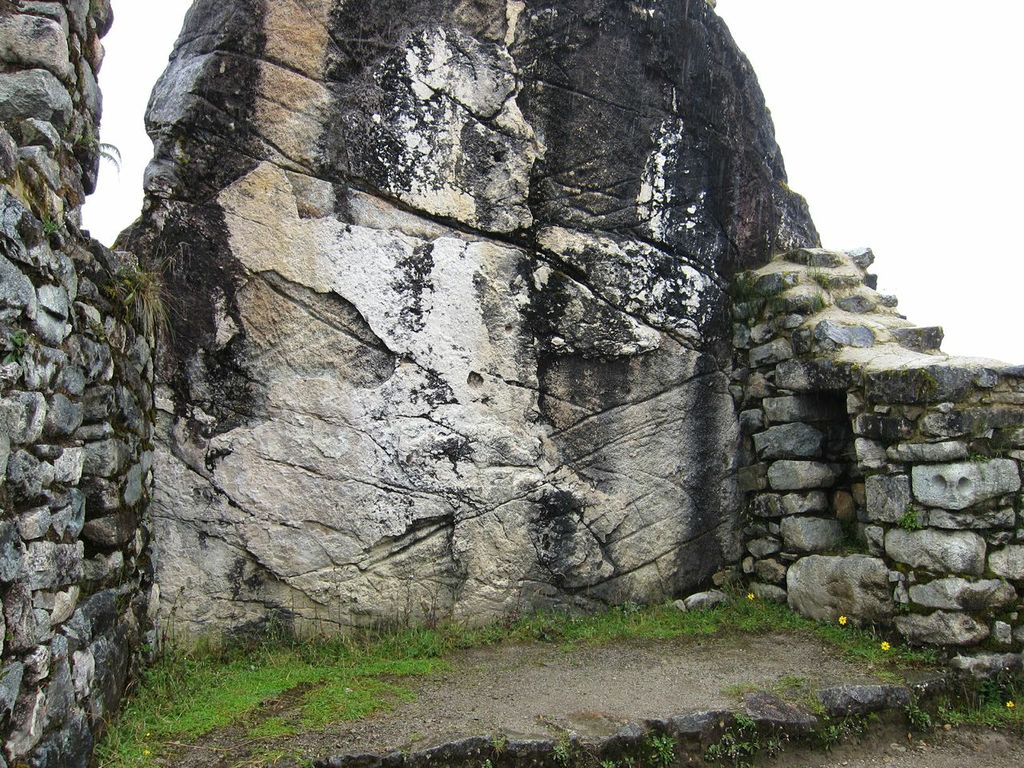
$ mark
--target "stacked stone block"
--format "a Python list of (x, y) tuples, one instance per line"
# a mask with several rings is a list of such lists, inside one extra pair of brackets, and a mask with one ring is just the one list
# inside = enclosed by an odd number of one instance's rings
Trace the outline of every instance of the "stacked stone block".
[(153, 343), (140, 329), (133, 291), (140, 273), (131, 255), (108, 252), (80, 230), (80, 206), (95, 183), (100, 146), (96, 136), (101, 103), (95, 77), (102, 58), (101, 38), (112, 20), (108, 3), (85, 0), (0, 2), (0, 504), (0, 652), (0, 732), (3, 742), (0, 765), (86, 766), (96, 734), (115, 712), (141, 642), (147, 584), (143, 514), (151, 483)]
[(806, 249), (779, 257), (764, 268), (740, 277), (735, 305), (737, 357), (734, 390), (746, 438), (741, 485), (748, 492), (745, 571), (761, 595), (783, 599), (803, 614), (827, 621), (844, 614), (854, 621), (893, 625), (909, 643), (1019, 650), (1024, 640), (1018, 595), (1024, 586), (1024, 524), (1021, 520), (1022, 460), (1024, 456), (1024, 369), (989, 361), (946, 357), (940, 351), (941, 329), (915, 327), (895, 312), (895, 300), (874, 291), (875, 279), (865, 271), (873, 259), (869, 250), (845, 254)]

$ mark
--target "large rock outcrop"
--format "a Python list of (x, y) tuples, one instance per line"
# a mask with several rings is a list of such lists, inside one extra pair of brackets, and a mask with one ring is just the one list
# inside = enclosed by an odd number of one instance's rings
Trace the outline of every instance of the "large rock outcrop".
[(736, 466), (738, 426), (730, 393), (731, 333), (727, 289), (735, 270), (762, 265), (777, 250), (817, 243), (803, 200), (789, 192), (772, 127), (752, 70), (709, 5), (698, 0), (388, 0), (197, 0), (150, 106), (147, 122), (157, 150), (148, 172), (146, 213), (124, 240), (164, 270), (172, 300), (172, 329), (162, 355), (161, 435), (153, 513), (161, 627), (180, 637), (280, 622), (301, 633), (379, 621), (453, 615), (478, 621), (520, 608), (655, 599), (686, 591), (738, 556)]

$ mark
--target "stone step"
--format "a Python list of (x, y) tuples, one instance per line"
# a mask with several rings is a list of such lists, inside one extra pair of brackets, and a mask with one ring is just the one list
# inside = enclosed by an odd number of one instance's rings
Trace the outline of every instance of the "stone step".
[(935, 326), (931, 327), (919, 327), (892, 329), (892, 338), (901, 346), (916, 352), (926, 353), (939, 351), (944, 338), (944, 330), (940, 327)]

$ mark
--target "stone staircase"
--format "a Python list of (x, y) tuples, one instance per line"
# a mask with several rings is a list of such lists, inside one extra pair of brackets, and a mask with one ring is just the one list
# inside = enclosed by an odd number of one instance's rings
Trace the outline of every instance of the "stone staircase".
[(1024, 647), (1024, 626), (1019, 609), (1024, 580), (1024, 526), (1021, 495), (1024, 454), (1024, 369), (989, 360), (946, 356), (940, 351), (942, 329), (916, 327), (896, 311), (897, 300), (877, 292), (870, 250), (842, 253), (806, 248), (782, 255), (761, 269), (738, 276), (734, 296), (735, 370), (732, 389), (744, 435), (744, 462), (738, 481), (748, 495), (743, 570), (753, 592), (767, 599), (787, 600), (794, 609), (813, 618), (893, 625), (908, 642), (1004, 653)]

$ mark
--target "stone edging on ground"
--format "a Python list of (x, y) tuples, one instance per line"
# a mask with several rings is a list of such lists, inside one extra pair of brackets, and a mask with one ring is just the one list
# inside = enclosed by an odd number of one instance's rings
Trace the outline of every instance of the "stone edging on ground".
[[(493, 768), (566, 768), (570, 765), (598, 765), (606, 761), (619, 762), (629, 757), (635, 765), (686, 764), (689, 758), (703, 759), (709, 748), (716, 744), (743, 719), (756, 725), (759, 734), (774, 736), (788, 742), (809, 742), (830, 722), (875, 715), (885, 719), (903, 719), (911, 706), (924, 706), (944, 695), (951, 695), (1003, 674), (1024, 672), (1024, 654), (992, 655), (954, 658), (949, 671), (938, 672), (909, 685), (870, 684), (840, 685), (821, 688), (814, 694), (820, 707), (818, 715), (765, 691), (746, 693), (742, 709), (699, 711), (629, 724), (604, 739), (588, 740), (571, 733), (563, 740), (547, 739), (505, 740), (492, 736), (469, 737), (407, 754), (396, 750), (385, 754), (346, 753), (314, 761), (314, 768), (480, 768), (489, 764)], [(666, 736), (674, 740), (674, 758), (669, 764), (648, 759), (653, 738)]]

